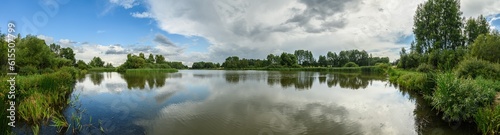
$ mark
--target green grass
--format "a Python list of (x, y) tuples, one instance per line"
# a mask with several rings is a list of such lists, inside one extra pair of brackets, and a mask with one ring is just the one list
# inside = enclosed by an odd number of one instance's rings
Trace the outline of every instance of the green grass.
[[(21, 76), (16, 76), (16, 98), (15, 100), (17, 107), (16, 107), (18, 122), (24, 122), (31, 126), (34, 134), (38, 134), (39, 129), (39, 125), (46, 124), (55, 116), (60, 116), (62, 111), (67, 105), (69, 96), (73, 89), (77, 76), (81, 76), (81, 71), (71, 67), (62, 68), (57, 72), (39, 75)], [(9, 86), (7, 81), (0, 81), (0, 99), (6, 103), (7, 99), (3, 93), (7, 93), (8, 87)], [(3, 77), (2, 80), (7, 80), (7, 77)], [(5, 121), (3, 116), (0, 121)], [(4, 108), (7, 106), (0, 106), (0, 108)]]
[(482, 109), (479, 110), (475, 116), (475, 122), (477, 125), (477, 129), (484, 135), (493, 135), (500, 134), (500, 106), (495, 106), (497, 107), (486, 107)]
[(481, 83), (477, 83), (477, 80), (456, 78), (456, 76), (452, 73), (444, 73), (437, 76), (436, 81), (436, 89), (432, 98), (431, 104), (435, 107), (434, 108), (442, 112), (443, 112), (443, 119), (450, 121), (467, 121), (471, 120), (478, 110), (484, 107), (488, 106), (492, 103), (496, 93), (492, 88), (487, 85), (481, 85)]
[(91, 68), (87, 70), (90, 72), (115, 72), (116, 70), (116, 68)]
[(126, 73), (165, 73), (178, 72), (178, 70), (176, 69), (152, 69), (146, 68), (144, 69), (128, 69), (127, 68)]

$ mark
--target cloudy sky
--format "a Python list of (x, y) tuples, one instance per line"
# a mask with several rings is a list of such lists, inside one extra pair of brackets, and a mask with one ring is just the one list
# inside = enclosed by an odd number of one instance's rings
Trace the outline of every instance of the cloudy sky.
[[(0, 31), (5, 33), (8, 21), (14, 21), (17, 25), (16, 30), (23, 35), (31, 34), (45, 40), (47, 44), (54, 43), (76, 50), (76, 58), (88, 62), (93, 56), (99, 56), (105, 61), (117, 65), (123, 63), (128, 53), (162, 54), (170, 61), (181, 61), (188, 65), (198, 61), (206, 61), (223, 62), (226, 57), (235, 55), (240, 57), (264, 59), (270, 53), (292, 52), (299, 49), (311, 50), (315, 56), (324, 55), (329, 51), (338, 52), (342, 50), (358, 49), (367, 51), (375, 56), (388, 56), (393, 60), (397, 59), (400, 48), (408, 47), (413, 38), (412, 32), (413, 18), (417, 5), (426, 0), (269, 0), (148, 0), (41, 0), (37, 2), (27, 1), (5, 0), (0, 7)], [(461, 0), (461, 8), (465, 17), (474, 17), (482, 14), (486, 16), (493, 28), (500, 30), (500, 0)]]

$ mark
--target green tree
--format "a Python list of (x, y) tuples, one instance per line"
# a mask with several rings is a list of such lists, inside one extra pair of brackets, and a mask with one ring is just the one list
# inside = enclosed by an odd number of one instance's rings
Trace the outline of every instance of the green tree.
[(316, 62), (311, 51), (305, 50), (296, 50), (294, 53), (294, 54), (297, 59), (298, 64), (305, 66), (309, 66), (312, 65)]
[(63, 58), (65, 58), (72, 61), (72, 64), (75, 64), (76, 63), (75, 54), (71, 48), (67, 47), (68, 48), (62, 48), (60, 51), (60, 52), (59, 56)]
[(163, 55), (156, 55), (155, 58), (155, 63), (158, 64), (162, 64), (166, 63), (165, 59)]
[(51, 60), (55, 58), (55, 54), (51, 51), (48, 45), (46, 45), (44, 40), (40, 39), (35, 36), (29, 35), (25, 36), (27, 37), (20, 39), (16, 39), (19, 40), (16, 44), (16, 66), (18, 69), (22, 67), (28, 66), (32, 66), (36, 68), (37, 69), (41, 69), (50, 68), (52, 65)]
[(329, 64), (330, 65), (334, 67), (340, 67), (339, 61), (338, 57), (336, 53), (333, 53), (329, 51), (327, 54), (327, 60)]
[(222, 67), (227, 68), (236, 68), (240, 67), (238, 66), (240, 59), (239, 61), (239, 57), (235, 56), (231, 56), (231, 57), (226, 58), (225, 62), (222, 65)]
[(77, 64), (76, 62), (77, 68), (84, 70), (84, 69), (88, 69), (90, 67), (82, 60), (78, 60)]
[(54, 52), (58, 57), (60, 52), (61, 47), (60, 46), (53, 43), (49, 45), (51, 51)]
[(150, 64), (155, 63), (155, 59), (153, 54), (151, 54), (153, 53), (149, 54), (148, 59), (145, 61), (148, 63), (152, 63)]
[(104, 67), (105, 62), (100, 59), (102, 58), (98, 57), (94, 57), (89, 63), (88, 65), (92, 67)]
[(107, 63), (105, 67), (106, 68), (114, 68), (114, 67), (111, 63)]
[(320, 55), (318, 59), (318, 62), (319, 66), (326, 67), (328, 64), (328, 60), (327, 62), (326, 56)]
[(285, 66), (289, 66), (290, 67), (296, 64), (297, 64), (297, 59), (295, 55), (293, 54), (291, 54), (283, 52), (280, 57), (281, 59), (281, 65)]
[(477, 37), (482, 34), (488, 34), (490, 31), (489, 25), (486, 19), (481, 15), (476, 19), (472, 18), (472, 17), (470, 18), (466, 21), (464, 31), (464, 35), (466, 39), (466, 44), (468, 45), (472, 45)]
[(463, 39), (461, 34), (463, 25), (461, 17), (462, 13), (460, 10), (460, 4), (458, 0), (430, 0), (418, 5), (414, 19), (414, 26), (413, 30), (415, 35), (416, 45), (418, 49), (417, 52), (420, 53), (429, 53), (435, 50), (451, 49), (453, 50), (463, 45)]
[(495, 32), (491, 34), (483, 34), (479, 36), (478, 37), (472, 45), (471, 48), (470, 54), (474, 57), (496, 63), (500, 63), (500, 35), (497, 30), (496, 32)]
[(280, 64), (281, 58), (279, 56), (271, 54), (270, 53), (267, 57), (267, 62), (268, 60), (269, 65)]

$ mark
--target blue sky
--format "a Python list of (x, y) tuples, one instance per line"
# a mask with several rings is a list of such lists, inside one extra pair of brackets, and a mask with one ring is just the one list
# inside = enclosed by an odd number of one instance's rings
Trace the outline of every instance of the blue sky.
[[(389, 56), (393, 60), (397, 58), (397, 50), (402, 47), (407, 47), (413, 37), (411, 33), (412, 19), (416, 6), (424, 0), (380, 2), (367, 0), (348, 1), (348, 0), (313, 1), (296, 0), (298, 1), (280, 0), (270, 2), (263, 0), (250, 1), (208, 0), (204, 1), (188, 0), (183, 1), (161, 0), (55, 0), (26, 1), (4, 0), (0, 9), (0, 30), (5, 33), (8, 21), (16, 22), (17, 29), (22, 35), (31, 34), (43, 39), (48, 43), (55, 43), (76, 50), (76, 58), (88, 61), (95, 56), (100, 56), (106, 61), (116, 65), (123, 62), (127, 53), (151, 53), (165, 55), (168, 60), (181, 61), (188, 65), (196, 61), (209, 61), (222, 62), (226, 57), (234, 55), (249, 58), (263, 58), (270, 53), (291, 52), (298, 49), (305, 49), (312, 50), (315, 56), (324, 55), (328, 51), (336, 52), (349, 49), (363, 49), (377, 56)], [(462, 10), (465, 16), (476, 16), (480, 14), (486, 15), (494, 28), (500, 29), (500, 16), (499, 1), (487, 0), (492, 2), (476, 2), (472, 0), (462, 0)]]

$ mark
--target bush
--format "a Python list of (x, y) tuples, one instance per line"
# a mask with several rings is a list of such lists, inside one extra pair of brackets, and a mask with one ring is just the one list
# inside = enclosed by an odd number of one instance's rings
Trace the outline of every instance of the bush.
[(302, 66), (298, 64), (294, 64), (290, 67), (295, 68), (302, 68)]
[(386, 63), (376, 63), (375, 66), (381, 68), (385, 70), (389, 69), (391, 66), (390, 64)]
[(420, 64), (417, 68), (417, 71), (426, 73), (430, 72), (434, 70), (434, 67), (431, 65), (424, 63)]
[(456, 70), (456, 73), (458, 77), (468, 78), (469, 77), (475, 78), (481, 76), (485, 78), (486, 79), (500, 79), (500, 65), (498, 64), (494, 64), (484, 60), (481, 60), (473, 58), (472, 59), (468, 59), (461, 62), (460, 63)]
[(500, 132), (500, 106), (497, 106), (494, 108), (487, 107), (479, 110), (475, 116), (475, 122), (477, 125), (478, 130), (482, 132), (483, 134), (484, 135), (490, 134), (491, 135), (499, 134)]
[(490, 104), (493, 100), (495, 93), (493, 89), (485, 86), (478, 85), (475, 80), (455, 78), (455, 75), (451, 73), (443, 73), (445, 74), (438, 75), (436, 81), (436, 89), (432, 98), (431, 104), (439, 111), (443, 112), (443, 120), (454, 121), (470, 120), (477, 112), (481, 108)]
[(356, 63), (352, 62), (349, 62), (347, 63), (342, 67), (359, 67)]

